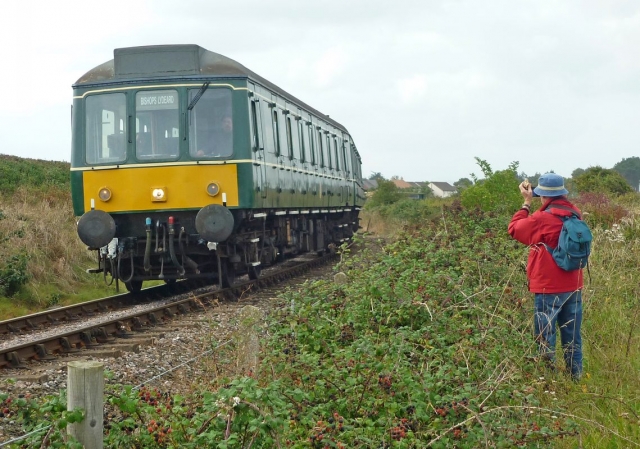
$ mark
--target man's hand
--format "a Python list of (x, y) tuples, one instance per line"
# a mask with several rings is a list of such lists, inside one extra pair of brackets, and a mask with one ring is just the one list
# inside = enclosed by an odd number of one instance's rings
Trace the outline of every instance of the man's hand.
[(530, 205), (532, 201), (533, 196), (533, 192), (531, 188), (531, 185), (528, 180), (524, 180), (519, 186), (519, 189), (524, 200), (525, 204), (526, 204)]

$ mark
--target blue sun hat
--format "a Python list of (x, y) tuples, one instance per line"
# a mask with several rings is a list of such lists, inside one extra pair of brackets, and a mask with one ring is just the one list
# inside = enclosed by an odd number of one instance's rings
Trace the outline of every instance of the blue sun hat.
[(533, 189), (533, 196), (537, 197), (541, 196), (546, 197), (555, 197), (569, 194), (567, 189), (565, 190), (563, 177), (554, 173), (546, 173), (539, 177), (538, 186)]

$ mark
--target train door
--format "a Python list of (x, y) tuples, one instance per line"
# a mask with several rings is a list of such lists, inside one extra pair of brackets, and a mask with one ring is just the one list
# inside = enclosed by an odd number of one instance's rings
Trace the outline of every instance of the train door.
[(315, 127), (312, 121), (312, 117), (309, 117), (309, 120), (305, 123), (306, 127), (306, 135), (308, 136), (309, 148), (309, 163), (307, 167), (309, 172), (308, 179), (308, 188), (309, 196), (308, 207), (314, 207), (319, 205), (318, 198), (320, 178), (320, 175), (318, 171), (318, 153), (317, 149), (318, 145), (316, 137)]
[(277, 102), (277, 98), (274, 94), (271, 111), (274, 142), (274, 161), (273, 169), (276, 173), (277, 180), (276, 191), (276, 199), (272, 206), (277, 207), (287, 207), (290, 202), (289, 183), (290, 185), (290, 169), (286, 172), (287, 164), (285, 158), (287, 147), (283, 109), (278, 106)]
[(328, 184), (326, 153), (326, 144), (321, 126), (317, 125), (316, 124), (314, 133), (317, 146), (317, 150), (318, 160), (317, 164), (318, 182), (318, 188), (317, 192), (318, 196), (318, 206), (325, 206), (328, 204), (326, 200), (327, 196)]
[(306, 123), (307, 119), (301, 115), (303, 111), (298, 111), (299, 114), (297, 122), (299, 156), (298, 163), (299, 170), (298, 174), (300, 194), (300, 205), (306, 207), (310, 205), (309, 196), (310, 198), (309, 183), (309, 178), (311, 177), (309, 168), (310, 166), (310, 154), (307, 127)]
[(322, 133), (323, 147), (325, 182), (325, 194), (323, 204), (323, 206), (332, 206), (332, 197), (335, 196), (335, 187), (334, 170), (333, 166), (334, 162), (332, 158), (331, 136), (329, 131), (325, 129)]
[(278, 134), (276, 131), (277, 117), (277, 110), (275, 102), (268, 93), (270, 99), (265, 101), (260, 101), (261, 118), (262, 122), (264, 150), (264, 163), (266, 167), (266, 177), (268, 193), (268, 207), (277, 207), (280, 202), (278, 191), (279, 185), (278, 155), (279, 151)]
[(260, 100), (256, 94), (255, 86), (249, 82), (250, 95), (249, 99), (250, 103), (250, 112), (252, 152), (253, 164), (254, 188), (256, 191), (256, 203), (263, 204), (267, 202), (268, 192), (267, 171), (263, 131), (262, 112), (260, 108)]
[(283, 193), (286, 199), (284, 204), (288, 207), (293, 207), (297, 205), (296, 200), (296, 173), (293, 172), (296, 168), (295, 149), (297, 130), (295, 127), (295, 115), (293, 114), (292, 105), (286, 102), (282, 113), (282, 146), (281, 163), (284, 168), (283, 177)]
[(343, 168), (344, 178), (343, 176), (344, 182), (343, 203), (346, 207), (355, 204), (353, 203), (352, 168), (349, 146), (349, 136), (343, 133), (342, 135), (340, 151), (341, 153), (344, 166)]

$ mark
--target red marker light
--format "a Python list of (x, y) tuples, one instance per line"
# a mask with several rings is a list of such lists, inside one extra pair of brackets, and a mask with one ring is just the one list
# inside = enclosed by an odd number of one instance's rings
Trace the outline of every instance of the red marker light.
[(170, 224), (174, 224), (174, 217), (172, 216), (171, 215), (168, 219), (168, 223)]

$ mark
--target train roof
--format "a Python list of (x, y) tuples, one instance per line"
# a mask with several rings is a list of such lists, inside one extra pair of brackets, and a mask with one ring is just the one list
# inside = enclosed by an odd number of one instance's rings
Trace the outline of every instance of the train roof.
[(74, 83), (73, 88), (85, 87), (88, 85), (137, 79), (146, 79), (153, 78), (164, 79), (176, 77), (201, 78), (215, 77), (226, 78), (249, 78), (341, 129), (347, 131), (345, 127), (328, 116), (318, 111), (236, 61), (220, 54), (205, 49), (197, 45), (189, 44), (182, 45), (163, 45), (120, 48), (114, 50), (114, 58), (98, 66), (87, 72)]

